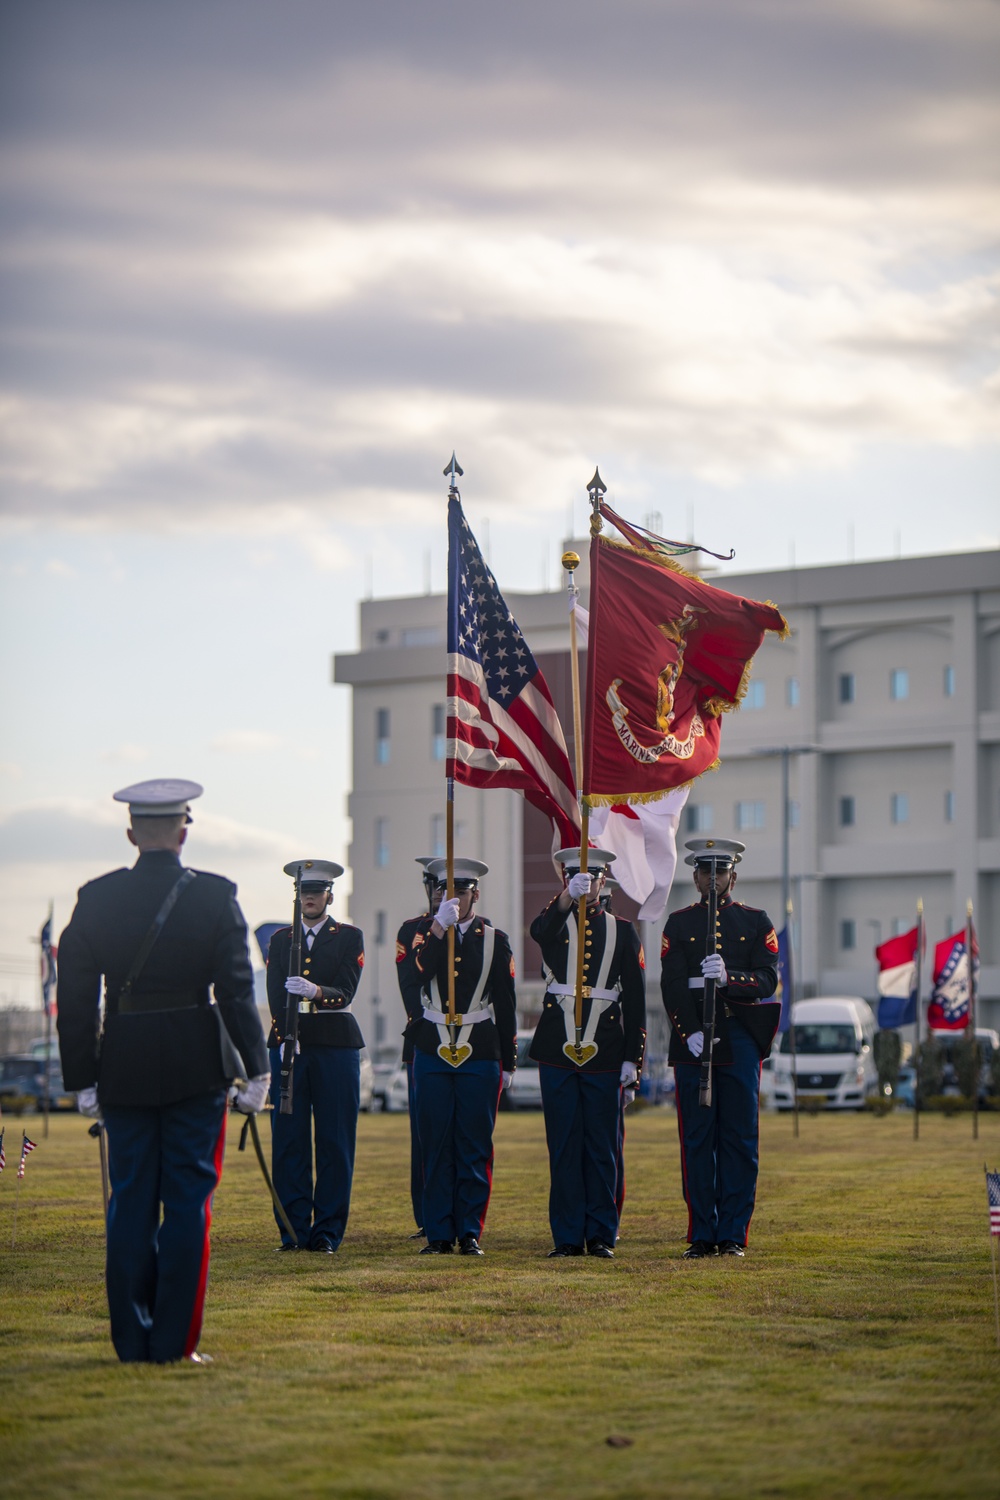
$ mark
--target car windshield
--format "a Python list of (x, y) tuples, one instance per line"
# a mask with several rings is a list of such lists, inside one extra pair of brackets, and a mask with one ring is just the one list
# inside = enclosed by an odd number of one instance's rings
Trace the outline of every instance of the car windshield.
[(0, 1079), (5, 1082), (13, 1082), (27, 1079), (34, 1082), (38, 1069), (31, 1060), (11, 1059), (5, 1059), (0, 1064)]
[[(794, 1026), (795, 1051), (799, 1054), (809, 1054), (813, 1055), (855, 1053), (858, 1049), (857, 1036), (853, 1026), (846, 1024), (824, 1023), (813, 1023)], [(781, 1051), (791, 1052), (791, 1042), (783, 1036)]]
[(537, 1068), (537, 1062), (529, 1056), (529, 1050), (533, 1040), (533, 1036), (518, 1038), (517, 1045), (517, 1064), (518, 1068)]

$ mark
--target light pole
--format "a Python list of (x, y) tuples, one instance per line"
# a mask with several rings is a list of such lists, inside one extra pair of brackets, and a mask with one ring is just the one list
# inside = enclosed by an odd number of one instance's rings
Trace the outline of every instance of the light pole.
[(754, 748), (749, 752), (750, 756), (768, 758), (781, 757), (781, 828), (782, 908), (787, 922), (790, 899), (790, 760), (791, 756), (822, 752), (820, 746), (809, 744)]

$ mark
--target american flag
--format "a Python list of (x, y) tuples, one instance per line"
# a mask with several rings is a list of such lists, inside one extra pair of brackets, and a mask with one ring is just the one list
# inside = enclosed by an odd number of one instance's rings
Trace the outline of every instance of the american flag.
[(3, 1143), (5, 1130), (0, 1128), (0, 1171), (1, 1173), (4, 1169), (6, 1162), (4, 1147)]
[(579, 844), (580, 828), (574, 778), (561, 725), (547, 685), (480, 552), (463, 513), (459, 498), (449, 498), (448, 627), (448, 738), (446, 774), (459, 783), (478, 787), (516, 789), (553, 821), (563, 846)]
[(23, 1132), (22, 1151), (17, 1175), (19, 1179), (23, 1178), (25, 1174), (25, 1165), (28, 1154), (36, 1148), (36, 1144), (27, 1137), (26, 1133)]
[(1000, 1236), (1000, 1172), (990, 1172), (986, 1171), (986, 1180), (989, 1211), (990, 1233), (995, 1236)]

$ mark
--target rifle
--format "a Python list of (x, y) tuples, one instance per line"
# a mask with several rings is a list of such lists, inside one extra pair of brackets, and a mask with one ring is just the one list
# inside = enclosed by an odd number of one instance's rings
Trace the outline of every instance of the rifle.
[[(701, 1063), (699, 1083), (699, 1106), (711, 1107), (713, 1086), (712, 1069), (712, 1056), (715, 1043), (716, 1017), (716, 979), (706, 977), (704, 987), (703, 1026), (705, 1040)], [(706, 957), (716, 951), (717, 898), (717, 865), (714, 858), (711, 862), (711, 872), (708, 899), (708, 923)]]
[[(293, 1073), (295, 1057), (298, 1051), (299, 996), (286, 991), (286, 1006), (281, 1053), (279, 1113), (290, 1115), (293, 1109)], [(301, 975), (302, 955), (301, 864), (295, 873), (293, 915), (288, 977), (297, 977)]]

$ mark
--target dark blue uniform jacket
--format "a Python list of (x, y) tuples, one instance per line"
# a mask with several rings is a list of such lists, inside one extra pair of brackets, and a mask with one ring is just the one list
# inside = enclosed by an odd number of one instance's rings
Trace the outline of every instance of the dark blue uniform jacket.
[[(716, 988), (716, 1042), (712, 1061), (723, 1066), (730, 1064), (729, 1028), (732, 1021), (742, 1022), (757, 1040), (762, 1056), (767, 1056), (780, 1012), (779, 1004), (768, 1005), (766, 1011), (751, 1016), (746, 1009), (770, 1000), (777, 987), (777, 938), (767, 913), (733, 901), (728, 895), (718, 904), (714, 950), (721, 953), (728, 975), (728, 984)], [(673, 1026), (668, 1059), (671, 1064), (695, 1062), (686, 1045), (686, 1038), (703, 1027), (704, 988), (689, 988), (689, 978), (701, 979), (701, 964), (708, 950), (708, 899), (670, 914), (664, 928), (661, 949), (661, 986), (664, 1005)]]
[[(357, 990), (364, 964), (364, 938), (360, 928), (328, 918), (317, 933), (310, 951), (303, 935), (302, 952), (302, 976), (322, 988), (322, 997), (311, 1003), (316, 1009), (299, 1015), (298, 1036), (301, 1045), (361, 1049), (365, 1044), (359, 1024), (352, 1014), (343, 1012), (351, 1003)], [(268, 1039), (269, 1047), (280, 1047), (285, 1024), (287, 997), (285, 982), (288, 977), (292, 934), (291, 927), (275, 931), (269, 948), (267, 971), (267, 996), (273, 1024)]]
[[(447, 989), (447, 935), (438, 939), (431, 930), (431, 917), (415, 922), (410, 938), (410, 951), (399, 960), (398, 979), (409, 1020), (407, 1033), (416, 1049), (433, 1055), (442, 1041), (436, 1025), (423, 1018), (423, 1005), (445, 1012)], [(516, 1032), (517, 1024), (513, 958), (507, 934), (498, 929), (491, 929), (495, 935), (493, 958), (485, 988), (476, 1010), (492, 1005), (493, 1019), (474, 1024), (467, 1043), (472, 1047), (471, 1059), (477, 1061), (499, 1061), (503, 1071), (513, 1072), (516, 1064)], [(460, 942), (456, 931), (455, 958), (456, 971), (455, 992), (456, 1012), (468, 1009), (482, 972), (486, 919), (476, 915)]]
[[(236, 1076), (253, 1077), (268, 1072), (268, 1060), (255, 999), (246, 928), (231, 881), (202, 871), (180, 895), (133, 987), (132, 1010), (119, 1014), (119, 992), (142, 943), (167, 894), (182, 872), (178, 856), (168, 850), (142, 852), (134, 867), (112, 872), (80, 888), (76, 908), (59, 942), (58, 1027), (65, 1087), (75, 1091), (97, 1084), (102, 1104), (114, 1106), (160, 1106), (224, 1087)], [(100, 1025), (101, 975), (106, 989), (103, 1034)]]
[[(602, 913), (603, 921), (589, 922), (585, 946), (584, 985), (596, 984), (604, 953), (604, 931), (613, 932), (615, 949), (607, 980), (607, 989), (621, 983), (620, 999), (610, 1005), (599, 1019), (594, 1038), (599, 1051), (579, 1072), (619, 1072), (624, 1061), (632, 1062), (641, 1073), (646, 1034), (645, 981), (642, 948), (633, 924), (610, 913)], [(578, 921), (576, 904), (566, 913), (560, 911), (555, 897), (531, 924), (530, 934), (541, 949), (545, 965), (557, 983), (575, 985), (576, 973), (566, 974), (569, 945), (568, 923)], [(562, 1051), (567, 1039), (564, 1011), (559, 998), (547, 993), (529, 1054), (539, 1062), (570, 1068), (578, 1068)], [(590, 1015), (591, 1000), (584, 996), (582, 1016), (584, 1028)]]

